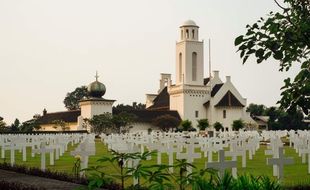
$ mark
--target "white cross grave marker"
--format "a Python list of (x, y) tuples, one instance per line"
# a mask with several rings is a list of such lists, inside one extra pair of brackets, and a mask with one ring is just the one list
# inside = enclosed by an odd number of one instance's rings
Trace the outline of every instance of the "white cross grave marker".
[(283, 177), (283, 169), (284, 165), (290, 165), (294, 163), (294, 162), (293, 158), (285, 158), (283, 152), (283, 147), (281, 147), (277, 148), (279, 149), (279, 157), (277, 158), (267, 158), (267, 165), (277, 165), (277, 170), (278, 168), (277, 175), (278, 179), (282, 179)]
[(225, 169), (229, 168), (233, 168), (235, 167), (236, 169), (237, 165), (237, 161), (225, 161), (225, 155), (224, 150), (219, 150), (219, 162), (207, 162), (206, 164), (206, 168), (212, 168), (218, 170), (219, 172), (220, 177), (223, 177), (225, 172)]

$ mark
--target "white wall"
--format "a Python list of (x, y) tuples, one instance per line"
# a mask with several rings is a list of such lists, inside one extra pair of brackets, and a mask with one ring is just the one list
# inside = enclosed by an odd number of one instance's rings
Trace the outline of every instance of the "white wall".
[(153, 125), (150, 123), (140, 122), (139, 122), (132, 124), (133, 128), (130, 129), (129, 132), (133, 132), (144, 131), (148, 131), (149, 127), (150, 129), (151, 127), (152, 131), (160, 130), (159, 129), (158, 127)]
[(106, 101), (102, 100), (98, 101), (88, 100), (90, 101), (85, 100), (85, 101), (80, 102), (81, 112), (81, 116), (84, 118), (89, 118), (89, 119), (93, 117), (94, 115), (98, 115), (106, 113), (111, 113), (112, 115), (112, 109), (113, 101)]

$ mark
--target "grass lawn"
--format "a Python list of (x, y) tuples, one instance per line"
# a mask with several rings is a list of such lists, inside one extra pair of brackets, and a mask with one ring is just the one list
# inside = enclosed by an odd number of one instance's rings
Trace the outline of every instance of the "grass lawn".
[[(308, 164), (302, 164), (301, 159), (295, 151), (295, 150), (289, 147), (285, 147), (285, 157), (293, 157), (295, 164), (293, 165), (289, 165), (284, 167), (284, 178), (282, 182), (285, 186), (290, 186), (302, 184), (310, 184), (310, 176), (307, 172)], [(238, 157), (238, 174), (245, 173), (252, 174), (256, 176), (261, 175), (266, 175), (272, 177), (272, 166), (266, 166), (266, 158), (271, 156), (265, 156), (264, 153), (266, 147), (262, 145), (256, 153), (252, 160), (247, 159), (247, 167), (242, 169), (241, 164), (241, 157)], [(72, 170), (75, 159), (74, 157), (70, 155), (70, 151), (75, 148), (70, 145), (67, 152), (58, 160), (55, 160), (55, 166), (49, 166), (49, 154), (46, 158), (47, 168), (54, 170), (72, 173)], [(30, 152), (30, 147), (27, 151), (27, 161), (25, 162), (22, 161), (22, 153), (16, 150), (15, 160), (16, 164), (22, 164), (33, 167), (40, 167), (40, 155), (36, 154), (34, 158), (32, 158)], [(108, 151), (106, 146), (98, 140), (96, 140), (96, 155), (89, 158), (89, 165), (92, 166), (96, 165), (96, 160), (105, 155), (110, 155)], [(202, 158), (195, 160), (194, 165), (198, 168), (204, 168), (207, 158)], [(10, 152), (6, 150), (6, 159), (0, 159), (0, 162), (10, 162)], [(107, 173), (113, 173), (115, 170), (111, 165), (107, 164), (106, 169)], [(168, 164), (168, 157), (166, 154), (162, 154), (162, 164)], [(155, 164), (157, 159), (155, 155), (150, 161), (147, 161), (147, 164)], [(217, 154), (213, 154), (213, 161), (217, 160)]]

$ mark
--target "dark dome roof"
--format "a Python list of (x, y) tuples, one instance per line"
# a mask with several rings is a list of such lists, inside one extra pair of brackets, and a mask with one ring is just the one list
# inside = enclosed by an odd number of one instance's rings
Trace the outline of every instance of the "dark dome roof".
[(101, 98), (105, 93), (106, 92), (106, 88), (104, 84), (96, 80), (97, 81), (95, 81), (90, 84), (89, 84), (88, 88), (88, 92), (91, 97)]

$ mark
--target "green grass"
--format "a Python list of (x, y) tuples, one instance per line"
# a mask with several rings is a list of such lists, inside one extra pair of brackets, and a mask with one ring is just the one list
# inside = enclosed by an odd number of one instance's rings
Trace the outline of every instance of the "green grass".
[[(284, 174), (283, 185), (289, 186), (306, 184), (310, 184), (310, 176), (307, 171), (308, 164), (302, 164), (301, 159), (295, 151), (295, 150), (289, 147), (285, 147), (285, 157), (293, 157), (295, 164), (293, 165), (288, 165), (284, 167)], [(263, 155), (265, 150), (266, 150), (266, 146), (261, 146), (259, 150), (256, 153), (252, 160), (247, 159), (247, 167), (242, 169), (241, 164), (241, 157), (238, 157), (238, 174), (248, 173), (256, 176), (261, 175), (266, 175), (272, 178), (272, 166), (266, 166), (266, 158), (271, 157)], [(55, 160), (55, 166), (49, 166), (49, 154), (47, 154), (46, 167), (52, 170), (62, 171), (63, 172), (72, 173), (72, 170), (75, 159), (74, 157), (70, 155), (70, 151), (75, 148), (70, 145), (67, 152), (62, 156), (61, 156), (59, 160)], [(22, 161), (22, 153), (16, 150), (15, 160), (16, 164), (21, 164), (33, 167), (40, 167), (40, 155), (36, 154), (34, 158), (32, 158), (30, 152), (30, 147), (27, 151), (27, 161), (25, 162)], [(110, 155), (108, 151), (106, 146), (98, 140), (96, 140), (96, 155), (89, 158), (89, 166), (93, 166), (97, 164), (96, 162), (99, 158), (103, 156)], [(195, 160), (194, 165), (198, 168), (203, 168), (208, 158), (202, 158)], [(6, 151), (6, 159), (0, 159), (0, 162), (10, 162), (10, 151)], [(115, 170), (110, 164), (106, 164), (106, 169), (107, 173), (113, 173)], [(162, 154), (162, 164), (168, 164), (168, 157), (166, 154)], [(147, 160), (147, 164), (155, 164), (157, 160), (156, 156), (153, 156), (152, 160), (148, 161)], [(217, 160), (217, 154), (213, 154), (213, 161)]]

